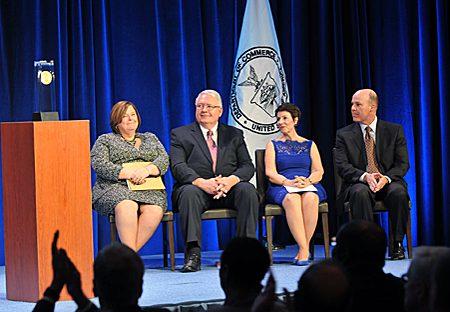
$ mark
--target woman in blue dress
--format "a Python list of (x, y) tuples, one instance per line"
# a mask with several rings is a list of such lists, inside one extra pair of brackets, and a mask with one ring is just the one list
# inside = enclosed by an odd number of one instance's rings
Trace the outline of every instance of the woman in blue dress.
[(324, 173), (318, 148), (314, 142), (298, 135), (296, 129), (301, 114), (299, 108), (292, 104), (286, 103), (279, 106), (276, 111), (277, 125), (282, 134), (276, 139), (267, 143), (265, 157), (266, 174), (270, 182), (267, 194), (268, 201), (275, 204), (281, 205), (284, 209), (289, 228), (299, 247), (299, 251), (293, 260), (295, 265), (308, 265), (309, 243), (314, 233), (318, 218), (318, 206), (320, 202), (326, 199), (326, 193), (320, 182)]

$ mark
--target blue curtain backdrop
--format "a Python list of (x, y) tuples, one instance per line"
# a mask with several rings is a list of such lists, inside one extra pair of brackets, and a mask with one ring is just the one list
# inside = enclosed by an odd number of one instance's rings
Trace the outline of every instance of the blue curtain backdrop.
[[(55, 59), (57, 106), (62, 119), (90, 119), (91, 145), (100, 134), (109, 132), (109, 112), (112, 104), (121, 99), (130, 100), (137, 104), (143, 119), (142, 130), (154, 132), (168, 149), (170, 129), (194, 121), (194, 100), (197, 93), (206, 88), (216, 89), (222, 94), (224, 103), (228, 103), (233, 65), (246, 1), (174, 0), (155, 1), (59, 0), (38, 1), (20, 0), (0, 0), (0, 121), (29, 121), (35, 105), (34, 93), (33, 60)], [(450, 244), (450, 197), (448, 156), (449, 136), (449, 51), (449, 2), (444, 0), (315, 1), (291, 0), (270, 0), (292, 101), (298, 104), (303, 112), (300, 129), (302, 135), (314, 139), (321, 152), (325, 170), (324, 184), (328, 191), (331, 204), (334, 196), (331, 153), (336, 129), (352, 122), (349, 111), (351, 95), (359, 88), (370, 87), (376, 90), (380, 98), (379, 118), (403, 124), (407, 138), (411, 167), (407, 177), (412, 203), (412, 225), (415, 244)], [(233, 232), (232, 224), (209, 222), (204, 225), (205, 250), (219, 249)], [(107, 243), (109, 233), (107, 221), (94, 215), (94, 234), (96, 247)], [(143, 255), (161, 252), (161, 228), (142, 251)], [(0, 264), (4, 263), (3, 230), (0, 234)], [(177, 245), (179, 252), (184, 245), (177, 228)], [(166, 179), (169, 189), (174, 181), (169, 174)], [(228, 111), (226, 106), (222, 121), (227, 122)], [(335, 215), (331, 223), (336, 231)], [(0, 228), (4, 219), (0, 216)]]

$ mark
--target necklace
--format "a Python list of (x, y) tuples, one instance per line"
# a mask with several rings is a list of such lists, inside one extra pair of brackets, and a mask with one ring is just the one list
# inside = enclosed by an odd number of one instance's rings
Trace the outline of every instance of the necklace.
[(131, 140), (129, 140), (122, 136), (123, 139), (128, 143), (134, 146), (136, 142), (137, 138), (135, 134)]

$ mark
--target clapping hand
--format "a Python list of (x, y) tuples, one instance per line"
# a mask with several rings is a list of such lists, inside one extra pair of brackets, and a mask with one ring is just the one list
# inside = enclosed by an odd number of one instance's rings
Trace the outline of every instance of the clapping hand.
[(53, 280), (50, 287), (59, 294), (65, 284), (69, 293), (77, 304), (79, 308), (91, 303), (84, 294), (81, 287), (81, 280), (79, 272), (67, 254), (65, 250), (61, 248), (57, 249), (57, 244), (59, 236), (59, 231), (55, 231), (51, 249), (52, 253)]
[(50, 287), (57, 293), (58, 297), (65, 283), (65, 279), (64, 275), (65, 269), (65, 260), (64, 262), (65, 251), (62, 253), (63, 250), (57, 248), (57, 244), (59, 237), (59, 231), (55, 231), (51, 247), (52, 259), (53, 278)]
[(255, 300), (251, 308), (251, 312), (267, 312), (272, 311), (273, 306), (276, 300), (277, 300), (277, 296), (275, 292), (276, 288), (276, 283), (272, 272), (270, 271), (268, 280), (266, 285), (263, 291), (258, 296)]

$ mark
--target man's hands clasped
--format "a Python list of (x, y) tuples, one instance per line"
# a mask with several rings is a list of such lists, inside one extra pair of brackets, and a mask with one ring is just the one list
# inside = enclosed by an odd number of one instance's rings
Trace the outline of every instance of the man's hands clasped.
[(213, 178), (207, 179), (199, 178), (194, 181), (193, 184), (209, 194), (214, 195), (213, 198), (215, 199), (219, 199), (227, 196), (227, 194), (232, 188), (235, 185), (240, 181), (238, 177), (233, 175), (227, 177), (223, 177), (220, 175)]
[(388, 179), (383, 175), (379, 173), (367, 173), (364, 178), (365, 181), (368, 185), (371, 190), (371, 191), (375, 193), (379, 191), (388, 183)]

